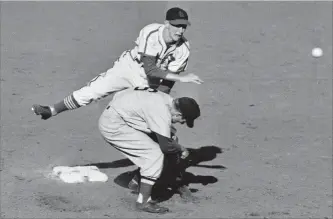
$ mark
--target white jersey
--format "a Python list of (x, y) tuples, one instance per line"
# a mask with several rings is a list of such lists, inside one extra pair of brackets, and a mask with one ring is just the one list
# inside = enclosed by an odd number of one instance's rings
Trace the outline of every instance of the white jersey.
[(180, 72), (185, 70), (187, 66), (188, 60), (190, 53), (190, 46), (188, 41), (184, 37), (177, 43), (168, 48), (163, 38), (163, 31), (166, 25), (162, 24), (150, 24), (143, 28), (140, 32), (139, 36), (135, 42), (136, 44), (135, 48), (131, 50), (131, 53), (134, 58), (141, 59), (141, 54), (157, 57), (157, 61), (156, 65), (163, 70), (168, 70), (172, 72)]
[[(177, 73), (184, 71), (186, 69), (190, 52), (189, 47), (189, 43), (184, 37), (177, 43), (168, 48), (167, 47), (163, 39), (164, 24), (150, 24), (143, 28), (135, 42), (136, 44), (132, 50), (126, 51), (116, 60), (113, 67), (102, 73), (93, 79), (85, 86), (80, 89), (73, 92), (73, 95), (68, 97), (65, 103), (67, 107), (69, 109), (74, 109), (78, 107), (87, 105), (94, 101), (96, 101), (113, 93), (130, 87), (143, 86), (148, 86), (148, 80), (141, 62), (141, 58), (142, 54), (156, 57), (156, 66), (163, 70), (168, 70), (172, 72)], [(66, 104), (66, 103), (76, 102), (78, 104)]]
[[(173, 99), (171, 96), (162, 92), (161, 92), (147, 87), (145, 88), (130, 88), (126, 90), (116, 93), (112, 101), (110, 102), (109, 106), (113, 108), (122, 118), (128, 125), (135, 129), (143, 132), (148, 133), (154, 132), (166, 137), (170, 138), (171, 132), (171, 114), (170, 110), (172, 105)], [(108, 121), (111, 123), (113, 121)]]

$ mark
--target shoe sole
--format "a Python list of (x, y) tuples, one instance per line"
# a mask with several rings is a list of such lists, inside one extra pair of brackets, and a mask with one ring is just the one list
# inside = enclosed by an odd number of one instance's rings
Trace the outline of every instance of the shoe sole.
[(33, 105), (31, 109), (35, 115), (40, 115), (37, 111), (37, 105)]
[(157, 214), (164, 214), (169, 212), (171, 211), (167, 208), (162, 207), (160, 208), (164, 208), (164, 210), (156, 210), (159, 208), (155, 208), (151, 206), (140, 206), (136, 205), (136, 209), (137, 211), (150, 213)]
[(141, 212), (145, 212), (155, 214), (163, 214), (171, 212), (169, 210), (161, 211), (152, 211), (144, 209), (139, 208), (135, 208), (137, 209), (137, 211)]

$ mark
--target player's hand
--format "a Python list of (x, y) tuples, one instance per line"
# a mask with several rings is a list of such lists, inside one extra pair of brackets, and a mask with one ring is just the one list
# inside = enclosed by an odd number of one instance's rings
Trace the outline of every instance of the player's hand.
[(183, 148), (182, 151), (181, 155), (181, 159), (186, 159), (189, 155), (189, 151), (185, 148)]
[(180, 77), (180, 82), (190, 83), (201, 84), (203, 83), (203, 79), (202, 81), (197, 75), (191, 73)]
[(41, 119), (46, 120), (53, 116), (52, 113), (52, 111), (50, 107), (48, 106), (44, 106), (36, 104), (34, 104), (31, 109), (34, 113), (36, 115), (41, 115)]

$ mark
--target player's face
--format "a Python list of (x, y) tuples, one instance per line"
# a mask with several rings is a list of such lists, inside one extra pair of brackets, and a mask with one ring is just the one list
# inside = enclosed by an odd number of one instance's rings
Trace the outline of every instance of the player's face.
[(186, 121), (183, 117), (181, 113), (177, 113), (173, 115), (172, 116), (172, 123), (177, 123), (184, 124)]
[(170, 39), (174, 40), (172, 41), (177, 41), (182, 38), (183, 35), (186, 30), (187, 26), (188, 25), (173, 25), (169, 23), (168, 22), (167, 29), (168, 27), (168, 32)]

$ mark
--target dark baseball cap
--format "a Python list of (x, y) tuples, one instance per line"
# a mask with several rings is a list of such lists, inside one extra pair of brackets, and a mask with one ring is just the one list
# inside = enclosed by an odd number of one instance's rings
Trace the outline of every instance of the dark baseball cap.
[(182, 115), (186, 121), (187, 126), (191, 128), (194, 126), (194, 120), (200, 116), (200, 108), (196, 101), (194, 99), (187, 97), (180, 97), (182, 98), (178, 98), (178, 108)]
[(180, 8), (176, 7), (169, 9), (166, 14), (166, 20), (167, 20), (173, 25), (191, 25), (191, 24), (188, 20), (188, 16), (186, 11)]

